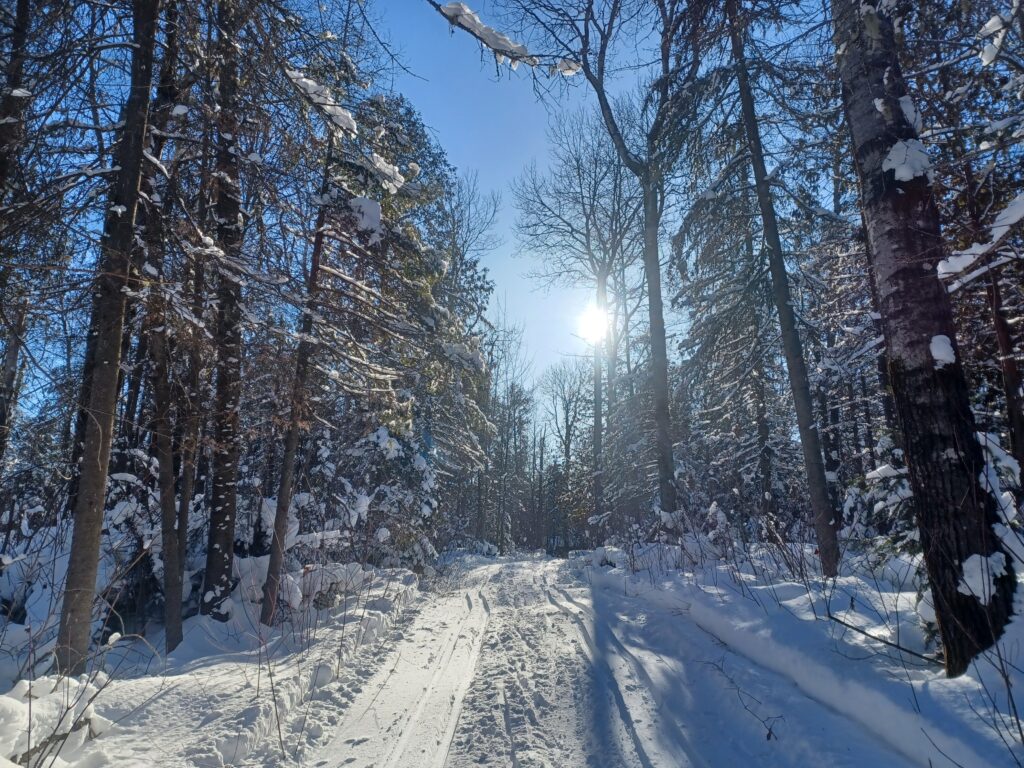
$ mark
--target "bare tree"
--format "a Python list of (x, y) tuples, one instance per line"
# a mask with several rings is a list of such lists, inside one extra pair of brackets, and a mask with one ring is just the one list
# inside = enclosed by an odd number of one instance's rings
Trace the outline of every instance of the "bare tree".
[(240, 276), (236, 271), (240, 265), (243, 231), (238, 145), (240, 121), (238, 112), (239, 52), (236, 38), (242, 28), (243, 10), (237, 0), (219, 0), (217, 11), (219, 66), (217, 91), (218, 139), (216, 153), (215, 194), (216, 242), (220, 250), (220, 275), (217, 293), (217, 317), (215, 335), (217, 349), (212, 500), (201, 613), (227, 620), (220, 608), (231, 591), (235, 522), (237, 511), (237, 474), (240, 448), (239, 417), (242, 357), (242, 293)]
[(582, 423), (586, 417), (587, 403), (586, 393), (588, 374), (583, 361), (570, 359), (554, 365), (545, 372), (540, 383), (540, 389), (544, 397), (545, 411), (558, 445), (561, 459), (566, 469), (574, 460), (574, 449), (577, 443)]
[(641, 194), (635, 179), (621, 162), (601, 121), (582, 112), (555, 124), (548, 133), (552, 149), (552, 167), (542, 176), (533, 165), (513, 185), (514, 202), (519, 213), (517, 228), (523, 248), (541, 262), (536, 274), (545, 281), (594, 287), (597, 314), (608, 327), (600, 337), (593, 340), (593, 485), (595, 514), (601, 514), (603, 497), (604, 380), (603, 365), (612, 347), (609, 287), (612, 278), (639, 260), (641, 242)]
[[(665, 184), (677, 164), (685, 132), (685, 116), (693, 101), (687, 87), (700, 73), (705, 4), (668, 0), (613, 0), (607, 3), (586, 0), (531, 2), (508, 0), (516, 21), (542, 38), (540, 47), (563, 58), (581, 73), (597, 99), (602, 120), (622, 163), (639, 182), (642, 203), (643, 261), (647, 287), (653, 420), (655, 426), (659, 493), (662, 510), (671, 511), (676, 508), (675, 465), (673, 452), (660, 252), (661, 219), (665, 208)], [(643, 86), (635, 100), (615, 101), (612, 88), (620, 66), (643, 73)]]

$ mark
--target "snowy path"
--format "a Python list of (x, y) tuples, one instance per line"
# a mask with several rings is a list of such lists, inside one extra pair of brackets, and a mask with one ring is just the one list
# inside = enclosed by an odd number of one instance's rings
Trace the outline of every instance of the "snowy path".
[(302, 765), (318, 768), (460, 768), (467, 766), (654, 768), (685, 766), (902, 766), (910, 764), (849, 722), (802, 694), (793, 684), (739, 656), (690, 622), (683, 611), (647, 610), (643, 602), (589, 586), (565, 561), (525, 560), (468, 567), (450, 593), (430, 599), (400, 635), (380, 648), (376, 668), (339, 712), (332, 732), (312, 709), (304, 715), (316, 738), (298, 758)]

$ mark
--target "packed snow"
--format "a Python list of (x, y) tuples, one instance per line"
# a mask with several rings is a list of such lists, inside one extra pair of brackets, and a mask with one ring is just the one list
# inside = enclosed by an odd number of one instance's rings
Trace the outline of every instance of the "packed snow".
[[(80, 679), (41, 678), (19, 684), (0, 699), (0, 756), (17, 761), (41, 744), (49, 766), (319, 766), (323, 768), (510, 766), (617, 767), (706, 766), (1010, 766), (1013, 757), (1000, 738), (1006, 708), (985, 655), (967, 676), (951, 680), (927, 656), (921, 621), (934, 616), (927, 594), (917, 599), (914, 561), (901, 556), (881, 563), (854, 556), (833, 585), (773, 577), (769, 558), (736, 561), (698, 541), (685, 546), (652, 545), (629, 551), (609, 546), (560, 560), (538, 555), (498, 558), (464, 554), (446, 555), (425, 583), (406, 571), (365, 569), (357, 564), (327, 566), (305, 573), (298, 593), (330, 596), (298, 611), (278, 630), (261, 629), (244, 598), (226, 625), (198, 617), (187, 621), (185, 643), (164, 660), (138, 638), (120, 638), (106, 649), (104, 670)], [(964, 564), (965, 583), (1000, 570), (991, 561)], [(1019, 630), (1000, 647), (1011, 667), (1020, 663)]]

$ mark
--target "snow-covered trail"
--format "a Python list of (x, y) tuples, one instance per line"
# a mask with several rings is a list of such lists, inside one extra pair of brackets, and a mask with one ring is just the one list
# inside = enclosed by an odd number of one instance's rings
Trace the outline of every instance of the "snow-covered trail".
[[(738, 655), (688, 620), (682, 603), (676, 613), (586, 583), (582, 572), (565, 561), (530, 559), (467, 566), (448, 593), (430, 597), (411, 622), (380, 648), (373, 673), (361, 666), (362, 681), (341, 710), (332, 711), (333, 728), (324, 721), (321, 707), (303, 714), (314, 735), (297, 761), (318, 768), (460, 768), (467, 766), (654, 768), (685, 766), (903, 766), (911, 764), (843, 718), (801, 693), (794, 684)], [(272, 759), (272, 750), (253, 758)]]

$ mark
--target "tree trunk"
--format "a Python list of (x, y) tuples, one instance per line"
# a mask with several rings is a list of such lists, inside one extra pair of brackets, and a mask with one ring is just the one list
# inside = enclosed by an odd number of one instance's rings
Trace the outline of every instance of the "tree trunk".
[(21, 351), (27, 323), (27, 307), (25, 299), (19, 298), (14, 302), (10, 302), (7, 306), (13, 306), (13, 318), (8, 318), (11, 325), (0, 371), (0, 479), (2, 479), (2, 470), (9, 440), (12, 421), (18, 395), (18, 375)]
[[(833, 2), (835, 37), (846, 119), (852, 136), (864, 214), (889, 361), (889, 372), (913, 493), (913, 501), (949, 676), (964, 673), (974, 657), (997, 641), (1011, 615), (1015, 580), (1013, 566), (992, 527), (999, 522), (996, 500), (984, 481), (984, 458), (977, 442), (967, 383), (956, 350), (953, 316), (948, 295), (934, 268), (943, 253), (939, 213), (926, 175), (918, 169), (899, 168), (899, 159), (918, 147), (915, 129), (905, 116), (898, 99), (906, 96), (891, 19), (871, 1), (858, 5)], [(964, 564), (969, 560), (981, 566), (993, 594), (973, 595), (963, 579)], [(886, 167), (890, 153), (901, 173)], [(952, 346), (955, 359), (941, 353)]]
[(863, 477), (865, 473), (863, 458), (867, 445), (862, 443), (860, 429), (858, 423), (858, 412), (856, 400), (857, 396), (852, 377), (846, 382), (848, 418), (850, 426), (849, 433), (851, 452), (851, 470), (854, 477)]
[(220, 608), (231, 592), (235, 520), (237, 511), (237, 472), (240, 446), (239, 413), (241, 390), (241, 285), (230, 263), (239, 260), (243, 235), (237, 149), (239, 120), (237, 116), (238, 54), (235, 37), (240, 27), (240, 12), (232, 0), (220, 0), (217, 10), (217, 23), (219, 31), (219, 103), (214, 205), (217, 224), (217, 241), (223, 254), (217, 296), (215, 341), (217, 346), (217, 375), (214, 408), (214, 440), (212, 502), (203, 593), (200, 612), (223, 621), (229, 618)]
[(655, 181), (646, 177), (642, 181), (644, 224), (644, 238), (643, 261), (648, 290), (649, 331), (651, 352), (651, 380), (656, 442), (660, 506), (665, 512), (674, 513), (677, 506), (673, 449), (672, 444), (667, 351), (661, 285), (659, 233), (661, 215), (659, 193)]
[(83, 671), (87, 663), (108, 469), (116, 403), (125, 307), (125, 288), (130, 267), (151, 89), (159, 0), (133, 0), (133, 46), (129, 95), (124, 108), (124, 124), (115, 156), (120, 169), (113, 184), (101, 242), (100, 270), (95, 282), (91, 327), (95, 333), (90, 389), (81, 465), (74, 511), (74, 525), (60, 625), (55, 653), (57, 668), (72, 675)]
[(790, 292), (784, 255), (761, 142), (753, 95), (747, 71), (742, 37), (743, 33), (737, 13), (735, 0), (729, 0), (726, 7), (729, 18), (730, 37), (745, 128), (749, 147), (771, 276), (773, 299), (778, 313), (784, 353), (797, 419), (813, 519), (823, 574), (830, 578), (837, 574), (839, 555), (835, 509), (830, 501), (818, 429), (814, 419), (813, 403), (805, 359)]
[(763, 527), (773, 526), (772, 516), (773, 510), (772, 461), (772, 451), (770, 443), (770, 425), (768, 419), (763, 367), (759, 364), (757, 369), (755, 389), (756, 395), (756, 406), (758, 458), (761, 497), (759, 501)]
[[(138, 448), (144, 431), (141, 417), (146, 401), (142, 395), (147, 363), (150, 358), (149, 341), (148, 334), (142, 333), (136, 345), (135, 360), (127, 377), (128, 383), (123, 400), (124, 404), (121, 416), (119, 435), (122, 445), (128, 448)], [(126, 332), (122, 351), (125, 358), (130, 349), (130, 333)], [(131, 317), (131, 310), (129, 306), (127, 316)], [(128, 326), (133, 325), (129, 321)]]
[[(1024, 467), (1024, 399), (1021, 375), (1016, 361), (1013, 340), (1009, 323), (1005, 317), (998, 275), (995, 271), (990, 271), (990, 283), (988, 288), (993, 325), (997, 341), (1006, 407), (1008, 432), (1011, 452), (1020, 465)], [(0, 450), (0, 460), (3, 454)]]
[[(608, 343), (606, 327), (604, 336), (595, 342), (593, 356), (593, 436), (592, 440), (593, 460), (593, 477), (594, 515), (599, 517), (603, 512), (603, 438), (604, 434), (603, 415), (604, 404), (603, 391), (602, 358), (604, 357), (603, 346)], [(607, 272), (601, 271), (597, 277), (597, 310), (601, 317), (607, 319)]]
[(154, 411), (152, 425), (158, 462), (159, 505), (161, 512), (162, 557), (164, 569), (165, 631), (165, 649), (168, 654), (182, 641), (182, 604), (183, 588), (175, 489), (174, 457), (172, 442), (172, 425), (170, 414), (172, 398), (166, 332), (162, 326), (166, 321), (163, 296), (154, 295), (151, 307), (150, 345), (153, 361), (151, 378), (154, 396)]
[[(178, 418), (182, 425), (182, 433), (180, 443), (180, 483), (178, 509), (178, 527), (179, 567), (184, 571), (187, 552), (190, 511), (195, 492), (197, 471), (197, 459), (202, 426), (202, 419), (199, 406), (200, 398), (202, 366), (198, 339), (193, 339), (190, 345), (186, 379), (178, 386)], [(205, 279), (204, 266), (193, 253), (191, 269), (192, 312), (199, 319), (203, 314), (203, 301), (205, 290)]]
[(822, 426), (822, 448), (824, 456), (824, 466), (830, 505), (834, 510), (837, 506), (837, 488), (840, 463), (838, 448), (838, 419), (833, 418), (835, 409), (829, 403), (824, 387), (818, 386), (818, 393), (820, 422)]
[[(309, 270), (306, 302), (299, 326), (299, 341), (296, 353), (296, 365), (292, 386), (288, 427), (285, 440), (280, 480), (277, 497), (267, 576), (264, 586), (260, 620), (263, 625), (271, 626), (275, 615), (287, 532), (289, 510), (292, 496), (296, 457), (305, 406), (305, 393), (313, 348), (311, 336), (316, 305), (317, 284), (323, 247), (326, 218), (326, 205), (322, 204), (317, 215)], [(328, 135), (328, 147), (320, 196), (323, 200), (328, 192), (332, 159), (331, 140)]]
[(871, 413), (869, 389), (866, 376), (862, 373), (860, 377), (860, 381), (862, 405), (862, 416), (864, 425), (866, 448), (865, 453), (868, 463), (865, 467), (865, 471), (873, 470), (877, 465), (875, 453), (875, 447), (876, 443)]
[(539, 533), (541, 541), (541, 546), (550, 554), (554, 554), (550, 547), (550, 527), (545, 508), (544, 464), (545, 456), (545, 444), (546, 432), (542, 432), (539, 442), (538, 498), (538, 507)]
[[(154, 400), (154, 410), (150, 428), (156, 449), (162, 546), (165, 640), (165, 652), (170, 654), (182, 641), (183, 554), (180, 545), (181, 536), (176, 503), (176, 473), (171, 413), (173, 404), (170, 357), (168, 339), (166, 300), (161, 279), (157, 284), (151, 285), (143, 335), (140, 341), (139, 370), (144, 364), (143, 350), (147, 350), (152, 362), (150, 369), (150, 383)], [(153, 157), (160, 158), (163, 150), (169, 113), (177, 98), (178, 91), (175, 76), (177, 61), (177, 8), (173, 0), (167, 8), (165, 49), (153, 112), (150, 151)], [(151, 264), (161, 276), (165, 273), (164, 222), (169, 208), (169, 201), (163, 210), (153, 203), (151, 209), (140, 211), (140, 216), (145, 218), (146, 253)], [(146, 178), (150, 192), (155, 191), (155, 173)], [(126, 412), (130, 419), (134, 412), (130, 397)], [(163, 199), (170, 201), (173, 197), (167, 193)]]
[(0, 101), (0, 205), (6, 200), (14, 172), (15, 159), (24, 135), (24, 124), (21, 118), (22, 112), (30, 100), (13, 92), (23, 87), (24, 73), (24, 65), (27, 55), (28, 32), (31, 21), (31, 4), (29, 0), (17, 0), (11, 32), (11, 48), (5, 74), (5, 94)]

